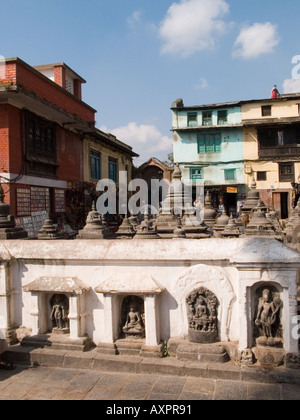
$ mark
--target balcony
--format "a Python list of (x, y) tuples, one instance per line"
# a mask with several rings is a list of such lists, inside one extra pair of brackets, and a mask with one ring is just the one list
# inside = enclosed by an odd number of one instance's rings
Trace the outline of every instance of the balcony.
[(270, 147), (260, 147), (259, 152), (259, 157), (263, 159), (270, 160), (274, 159), (275, 158), (300, 158), (300, 144), (295, 144), (291, 145), (287, 145)]

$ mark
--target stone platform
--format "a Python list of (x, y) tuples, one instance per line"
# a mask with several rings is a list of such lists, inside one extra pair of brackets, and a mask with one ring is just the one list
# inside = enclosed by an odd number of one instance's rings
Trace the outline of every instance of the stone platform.
[(101, 354), (95, 349), (86, 352), (82, 352), (62, 350), (55, 350), (49, 347), (41, 348), (37, 348), (17, 345), (9, 348), (9, 350), (0, 356), (2, 360), (9, 361), (18, 365), (65, 368), (100, 371), (114, 373), (112, 372), (142, 374), (151, 374), (173, 376), (190, 377), (225, 380), (250, 382), (270, 384), (300, 384), (300, 369), (287, 369), (286, 367), (268, 368), (256, 365), (250, 366), (243, 366), (237, 365), (230, 361), (222, 364), (177, 360), (179, 359), (172, 357), (160, 358), (151, 358), (136, 356), (117, 356)]
[(179, 360), (190, 360), (202, 362), (213, 363), (225, 363), (229, 361), (229, 357), (227, 352), (225, 348), (222, 344), (201, 344), (201, 345), (190, 343), (183, 343), (178, 346), (177, 350), (176, 355)]
[(54, 333), (52, 334), (45, 334), (41, 335), (31, 336), (24, 337), (21, 343), (21, 346), (26, 347), (41, 348), (50, 347), (55, 350), (75, 351), (79, 351), (83, 352), (88, 350), (92, 348), (93, 344), (91, 340), (87, 337), (77, 338), (72, 338), (67, 334), (60, 334)]
[(97, 352), (101, 354), (117, 355), (128, 356), (133, 356), (148, 357), (161, 358), (163, 355), (163, 343), (159, 345), (155, 346), (148, 346), (145, 344), (145, 340), (141, 339), (131, 340), (125, 339), (119, 339), (113, 344), (100, 343), (97, 347)]

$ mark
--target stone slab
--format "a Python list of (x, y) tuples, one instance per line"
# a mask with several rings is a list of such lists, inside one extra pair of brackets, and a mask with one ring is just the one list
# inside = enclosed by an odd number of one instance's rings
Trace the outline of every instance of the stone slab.
[(236, 365), (231, 362), (223, 364), (211, 364), (187, 361), (180, 361), (173, 357), (154, 359), (131, 356), (116, 356), (99, 354), (96, 349), (85, 353), (69, 351), (55, 350), (48, 348), (41, 349), (37, 348), (25, 347), (18, 345), (10, 348), (7, 352), (2, 355), (2, 360), (12, 362), (18, 365), (82, 369), (90, 369), (96, 371), (120, 373), (134, 373), (176, 376), (184, 377), (184, 376), (214, 380), (230, 380), (247, 382), (251, 383), (255, 382), (259, 382), (263, 384), (295, 384), (300, 386), (300, 370), (281, 368), (267, 369), (256, 365), (249, 367)]
[(181, 343), (177, 348), (176, 354), (179, 360), (191, 360), (198, 361), (204, 363), (221, 363), (219, 364), (225, 363), (229, 361), (229, 357), (226, 350), (223, 345), (217, 344), (203, 344), (185, 343)]
[(26, 346), (40, 348), (50, 347), (56, 350), (63, 350), (70, 351), (68, 350), (81, 351), (83, 352), (88, 350), (93, 347), (93, 343), (91, 341), (88, 337), (72, 338), (68, 335), (54, 333), (54, 334), (39, 335), (33, 336), (28, 336), (24, 337), (21, 343), (22, 346)]

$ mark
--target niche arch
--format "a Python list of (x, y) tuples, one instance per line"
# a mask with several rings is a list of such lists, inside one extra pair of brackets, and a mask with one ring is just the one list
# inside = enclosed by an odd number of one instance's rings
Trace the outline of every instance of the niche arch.
[(219, 303), (218, 317), (219, 333), (219, 337), (221, 341), (230, 341), (230, 331), (232, 316), (233, 306), (236, 300), (236, 295), (231, 282), (224, 270), (220, 268), (209, 266), (204, 264), (200, 264), (190, 268), (179, 277), (177, 281), (177, 286), (180, 291), (178, 301), (180, 321), (182, 326), (181, 335), (188, 337), (188, 326), (189, 322), (186, 307), (186, 299), (194, 292), (203, 287), (215, 295)]

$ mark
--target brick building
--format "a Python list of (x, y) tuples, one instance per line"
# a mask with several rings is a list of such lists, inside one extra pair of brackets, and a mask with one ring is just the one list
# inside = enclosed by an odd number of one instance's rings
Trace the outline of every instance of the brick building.
[[(82, 85), (86, 81), (64, 63), (59, 63), (33, 67), (18, 58), (9, 58), (0, 64), (0, 178), (6, 195), (5, 200), (10, 204), (12, 213), (22, 225), (27, 223), (27, 230), (36, 230), (34, 216), (37, 226), (41, 216), (50, 211), (53, 218), (63, 219), (74, 228), (80, 228), (85, 219), (85, 195), (89, 188), (84, 178), (84, 143), (87, 136), (97, 135), (99, 131), (95, 127), (95, 116), (96, 110), (82, 101)], [(131, 161), (134, 154), (128, 145), (128, 154)], [(115, 143), (111, 146), (115, 151)]]

